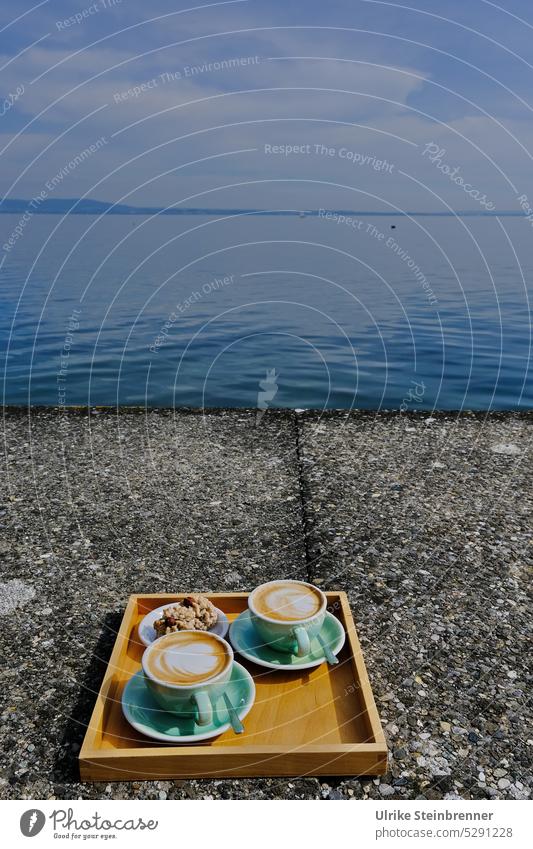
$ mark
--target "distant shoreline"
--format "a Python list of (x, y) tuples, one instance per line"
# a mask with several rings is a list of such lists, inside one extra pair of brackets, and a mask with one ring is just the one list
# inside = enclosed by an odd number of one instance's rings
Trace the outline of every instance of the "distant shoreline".
[[(216, 208), (160, 207), (137, 207), (84, 199), (50, 199), (37, 202), (33, 199), (1, 199), (0, 204), (0, 214), (23, 214), (28, 212), (32, 215), (98, 215), (151, 216), (160, 215), (165, 216), (178, 215), (221, 216), (243, 215), (264, 216), (319, 217), (321, 210), (291, 209), (278, 210), (238, 208), (234, 209)], [(370, 217), (512, 217), (527, 218), (523, 211), (511, 211), (507, 210), (497, 211), (468, 210), (452, 211), (386, 211), (332, 209), (326, 211), (335, 215)]]

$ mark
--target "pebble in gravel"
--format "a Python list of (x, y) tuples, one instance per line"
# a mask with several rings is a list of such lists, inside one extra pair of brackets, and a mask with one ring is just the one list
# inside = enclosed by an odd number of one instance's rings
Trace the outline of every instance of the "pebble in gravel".
[(35, 589), (30, 585), (18, 579), (13, 579), (9, 581), (0, 583), (0, 615), (4, 616), (13, 612), (18, 607), (31, 600), (35, 597)]
[(517, 445), (512, 443), (499, 443), (490, 447), (493, 453), (511, 456), (516, 456), (521, 454), (522, 452), (521, 448)]

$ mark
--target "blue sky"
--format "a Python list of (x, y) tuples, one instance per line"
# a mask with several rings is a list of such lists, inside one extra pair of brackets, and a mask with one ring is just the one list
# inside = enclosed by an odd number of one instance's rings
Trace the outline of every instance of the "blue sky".
[[(51, 197), (87, 197), (128, 203), (220, 207), (398, 209), (481, 209), (481, 198), (500, 209), (519, 210), (518, 196), (527, 195), (533, 205), (533, 8), (524, 0), (497, 4), (483, 0), (397, 3), (378, 0), (284, 1), (247, 0), (222, 3), (109, 0), (32, 3), (4, 0), (0, 15), (0, 60), (2, 83), (0, 192), (7, 197), (34, 197), (44, 190)], [(106, 142), (73, 169), (68, 165), (99, 138)], [(51, 192), (45, 184), (63, 170), (64, 176)]]

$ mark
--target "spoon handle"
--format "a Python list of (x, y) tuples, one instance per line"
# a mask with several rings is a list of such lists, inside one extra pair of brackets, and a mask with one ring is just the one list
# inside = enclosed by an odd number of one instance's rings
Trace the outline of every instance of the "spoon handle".
[(238, 715), (236, 710), (232, 704), (227, 694), (224, 692), (223, 694), (226, 706), (228, 711), (229, 717), (234, 733), (239, 734), (244, 733), (244, 727)]
[(318, 634), (318, 640), (322, 648), (327, 661), (331, 665), (335, 665), (339, 663), (338, 658), (333, 654), (328, 645), (324, 640), (320, 634)]

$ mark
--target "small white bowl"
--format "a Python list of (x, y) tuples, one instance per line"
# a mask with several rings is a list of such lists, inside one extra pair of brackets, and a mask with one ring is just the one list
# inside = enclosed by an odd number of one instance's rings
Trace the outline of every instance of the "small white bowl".
[[(139, 624), (138, 629), (139, 640), (147, 647), (153, 643), (158, 637), (154, 628), (154, 624), (156, 620), (162, 617), (164, 609), (178, 603), (178, 599), (168, 602), (164, 605), (152, 611), (145, 616)], [(229, 629), (229, 621), (226, 615), (220, 609), (216, 608), (217, 616), (217, 623), (207, 630), (225, 639)]]

